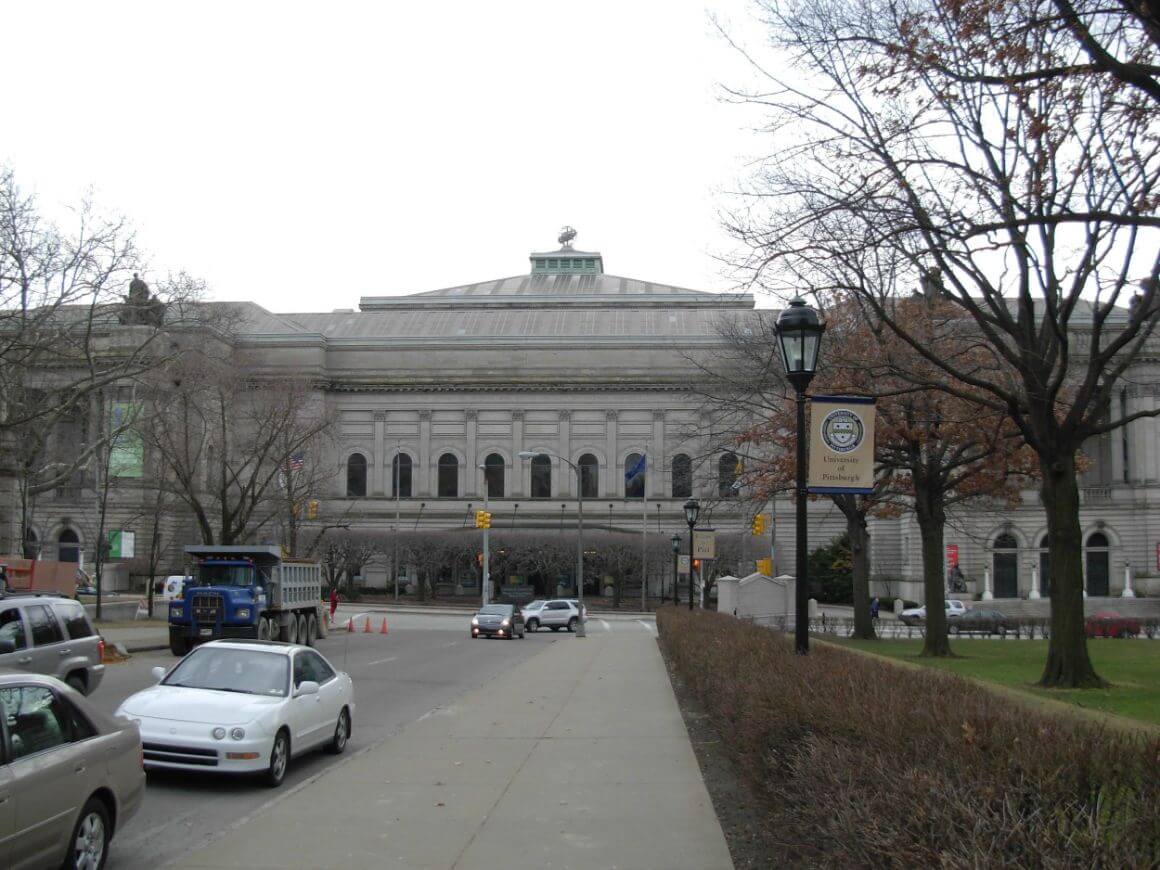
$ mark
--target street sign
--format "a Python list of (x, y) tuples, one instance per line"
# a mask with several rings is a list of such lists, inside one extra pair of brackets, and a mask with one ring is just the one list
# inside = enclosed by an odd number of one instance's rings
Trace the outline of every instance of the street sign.
[(694, 530), (693, 535), (693, 556), (697, 559), (715, 559), (715, 530)]

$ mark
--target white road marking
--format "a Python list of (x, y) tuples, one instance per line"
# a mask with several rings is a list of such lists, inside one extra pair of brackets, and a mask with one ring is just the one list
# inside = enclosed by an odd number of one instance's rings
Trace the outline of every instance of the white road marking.
[(610, 624), (605, 619), (600, 619), (600, 621), (606, 631), (611, 631)]
[(639, 625), (640, 624), (651, 634), (655, 634), (656, 630), (654, 625), (642, 619), (638, 620)]
[(373, 661), (367, 663), (367, 665), (374, 665), (388, 663), (397, 660), (397, 656), (390, 657)]

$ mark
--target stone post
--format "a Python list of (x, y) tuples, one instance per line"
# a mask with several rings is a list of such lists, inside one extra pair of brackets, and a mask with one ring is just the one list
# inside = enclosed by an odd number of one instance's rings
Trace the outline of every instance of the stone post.
[(1032, 565), (1031, 572), (1031, 588), (1028, 595), (1028, 600), (1041, 599), (1039, 569), (1038, 565)]
[(993, 600), (994, 596), (992, 591), (991, 580), (991, 571), (990, 567), (984, 567), (984, 588), (982, 594), (982, 600)]
[(1121, 597), (1126, 598), (1135, 598), (1136, 596), (1132, 584), (1132, 574), (1130, 564), (1125, 563), (1124, 570), (1124, 588)]

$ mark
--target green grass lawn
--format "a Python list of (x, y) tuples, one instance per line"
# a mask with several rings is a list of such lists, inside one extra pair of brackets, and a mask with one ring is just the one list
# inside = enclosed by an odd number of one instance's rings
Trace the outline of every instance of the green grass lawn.
[(922, 639), (866, 641), (843, 639), (839, 643), (901, 660), (995, 683), (1033, 695), (1067, 702), (1083, 707), (1160, 725), (1160, 642), (1140, 640), (1093, 639), (1088, 642), (1089, 654), (1098, 673), (1112, 684), (1111, 688), (1099, 690), (1047, 690), (1034, 685), (1042, 673), (1047, 651), (1047, 640), (951, 640), (952, 649), (959, 658), (947, 659), (920, 658)]

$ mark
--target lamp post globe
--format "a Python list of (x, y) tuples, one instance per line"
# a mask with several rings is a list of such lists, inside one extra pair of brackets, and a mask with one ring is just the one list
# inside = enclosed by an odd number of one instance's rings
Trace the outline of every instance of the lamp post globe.
[(795, 614), (795, 651), (800, 655), (808, 654), (808, 536), (806, 526), (806, 452), (805, 393), (816, 372), (821, 340), (825, 325), (815, 310), (807, 305), (800, 297), (795, 297), (779, 315), (776, 325), (777, 340), (787, 378), (795, 389), (797, 420), (795, 537), (796, 541)]
[(683, 505), (687, 524), (689, 528), (689, 582), (688, 605), (689, 611), (693, 609), (694, 598), (693, 593), (693, 531), (699, 517), (700, 507), (699, 503), (695, 498), (691, 498)]

